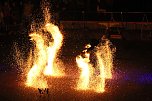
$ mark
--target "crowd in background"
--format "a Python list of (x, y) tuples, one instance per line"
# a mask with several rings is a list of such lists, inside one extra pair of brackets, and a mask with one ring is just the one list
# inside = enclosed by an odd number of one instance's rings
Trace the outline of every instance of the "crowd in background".
[[(119, 20), (122, 19), (122, 13), (114, 14), (115, 15), (108, 13), (109, 14), (104, 13), (109, 10), (105, 8), (107, 7), (110, 8), (114, 6), (115, 2), (114, 4), (113, 0), (0, 0), (0, 31), (8, 31), (12, 26), (16, 26), (20, 25), (25, 28), (29, 26), (30, 26), (31, 22), (36, 19), (42, 19), (43, 17), (41, 7), (41, 2), (44, 1), (48, 1), (50, 4), (50, 8), (51, 16), (54, 21), (59, 24), (60, 21), (63, 20), (94, 20), (98, 21), (99, 20), (103, 20), (103, 21), (111, 19), (111, 16), (117, 16), (114, 18)], [(130, 14), (124, 14), (125, 18), (126, 16), (130, 16), (127, 19), (131, 19), (135, 20), (139, 18), (139, 20), (140, 22), (142, 18), (140, 17), (136, 18), (138, 17), (135, 15), (143, 16), (143, 14), (137, 14), (132, 16), (132, 14), (128, 15)], [(146, 15), (149, 16), (151, 16), (151, 14)], [(98, 11), (99, 9), (99, 13)]]
[[(0, 3), (0, 24), (1, 26), (6, 25), (13, 25), (25, 22), (25, 20), (28, 21), (32, 16), (36, 16), (34, 14), (40, 13), (35, 11), (39, 10), (40, 12), (40, 4), (42, 0), (1, 0)], [(50, 2), (51, 14), (53, 14), (54, 19), (59, 19), (60, 12), (61, 13), (68, 11), (72, 11), (73, 12), (77, 11), (92, 10), (97, 8), (89, 6), (89, 4), (94, 5), (92, 4), (96, 2), (90, 2), (94, 0), (86, 0), (85, 2), (82, 0), (49, 0), (45, 0)]]
[[(121, 12), (119, 11), (127, 12), (127, 9), (128, 9), (132, 10), (133, 8), (137, 8), (132, 11), (137, 11), (138, 8), (134, 7), (135, 4), (129, 0), (131, 2), (128, 2), (128, 8), (123, 7), (119, 8), (118, 6), (123, 6), (124, 3), (122, 2), (117, 2), (121, 0), (0, 0), (0, 25), (13, 24), (17, 24), (22, 22), (22, 23), (31, 19), (31, 17), (33, 17), (40, 12), (40, 5), (42, 1), (46, 1), (50, 3), (51, 14), (53, 14), (54, 19), (59, 20), (62, 18), (68, 18), (69, 14), (71, 16), (73, 15), (74, 17), (78, 16), (78, 13), (90, 13), (89, 17), (95, 15), (96, 12), (105, 11), (114, 11)], [(142, 11), (144, 11), (139, 7), (140, 9), (138, 10)], [(140, 1), (138, 5), (139, 6), (140, 6), (139, 4), (142, 4)], [(131, 8), (130, 5), (134, 6)], [(126, 0), (125, 0), (126, 2), (128, 1)], [(88, 18), (88, 15), (87, 16)]]
[(28, 1), (16, 0), (7, 0), (5, 1), (1, 1), (0, 6), (0, 27), (1, 31), (4, 30), (6, 31), (10, 29), (8, 28), (14, 26), (21, 24), (22, 23), (28, 23), (29, 18), (31, 17), (34, 9), (34, 5), (33, 5), (32, 1)]
[[(0, 31), (3, 32), (11, 30), (10, 27), (12, 27), (17, 26), (22, 24), (24, 28), (30, 25), (30, 24), (34, 17), (39, 17), (39, 15), (42, 16), (42, 14), (41, 15), (38, 13), (42, 13), (41, 11), (41, 5), (40, 7), (41, 0), (1, 0), (0, 3)], [(61, 2), (57, 2), (57, 0), (50, 0), (50, 7), (53, 13), (50, 13), (54, 15), (51, 17), (55, 17), (53, 19), (57, 20), (59, 19), (59, 15), (60, 9), (64, 10), (66, 5), (61, 7), (59, 7), (59, 4), (65, 4)]]
[[(42, 16), (41, 5), (40, 5), (42, 1), (40, 0), (1, 0), (0, 3), (0, 27), (1, 33), (4, 29), (4, 31), (8, 31), (10, 27), (20, 25), (25, 25), (21, 27), (26, 27), (30, 25), (31, 22), (34, 18)], [(67, 10), (68, 5), (69, 1), (67, 3), (67, 0), (50, 0), (50, 8), (52, 16), (54, 20), (59, 20), (59, 15), (61, 11)]]

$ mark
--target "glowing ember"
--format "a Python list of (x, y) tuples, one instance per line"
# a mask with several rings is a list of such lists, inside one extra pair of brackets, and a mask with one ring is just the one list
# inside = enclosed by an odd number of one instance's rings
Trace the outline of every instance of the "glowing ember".
[[(49, 22), (50, 18), (49, 10), (46, 6), (46, 8), (44, 8), (44, 12), (45, 24), (43, 28), (39, 29), (39, 31), (35, 32), (30, 34), (31, 40), (33, 40), (35, 44), (34, 55), (35, 55), (34, 60), (33, 66), (32, 67), (30, 71), (28, 72), (26, 85), (31, 87), (38, 88), (46, 88), (48, 87), (47, 82), (45, 78), (45, 75), (52, 76), (62, 76), (63, 74), (63, 72), (58, 68), (57, 59), (57, 55), (62, 45), (63, 37), (58, 27), (53, 24)], [(53, 41), (46, 39), (46, 38), (51, 35)], [(44, 31), (48, 32), (50, 34), (50, 35), (45, 35), (47, 34)]]
[[(105, 39), (102, 39), (102, 42), (97, 45), (91, 52), (87, 52), (88, 50), (91, 46), (88, 47), (88, 44), (86, 47), (83, 54), (76, 57), (76, 61), (79, 68), (80, 66), (81, 72), (77, 87), (78, 90), (84, 90), (88, 89), (93, 90), (100, 93), (105, 91), (105, 80), (106, 78), (111, 79), (112, 77), (112, 73), (113, 59), (112, 55), (113, 53), (112, 49), (110, 47), (111, 44), (110, 44), (109, 40)], [(91, 57), (90, 55), (91, 53), (95, 54), (96, 60), (97, 65), (93, 65), (90, 60), (90, 59), (94, 57)], [(96, 72), (97, 70), (98, 72), (98, 73)]]

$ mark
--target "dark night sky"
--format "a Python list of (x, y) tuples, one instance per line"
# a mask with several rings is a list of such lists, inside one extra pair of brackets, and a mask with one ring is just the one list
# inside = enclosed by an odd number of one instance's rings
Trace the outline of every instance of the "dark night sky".
[[(84, 4), (84, 8), (87, 4), (88, 2), (91, 8), (93, 5), (95, 8), (94, 4), (97, 4), (97, 1), (100, 1), (100, 6), (101, 4), (102, 8), (104, 8), (109, 11), (128, 11), (133, 12), (140, 11), (144, 12), (144, 11), (148, 12), (152, 11), (152, 5), (150, 1), (151, 0), (77, 0), (75, 1), (79, 2), (77, 1), (85, 3)], [(74, 4), (75, 5), (77, 4), (73, 2), (76, 0), (69, 0), (67, 0), (71, 2), (72, 1)]]
[[(147, 12), (152, 12), (152, 5), (150, 1), (152, 0), (100, 0), (101, 2), (101, 4), (99, 5), (103, 6), (101, 7), (107, 10), (108, 11), (121, 11), (123, 12), (127, 11), (134, 12), (138, 11)], [(75, 2), (79, 2), (83, 3), (84, 6), (83, 6), (86, 10), (85, 6), (86, 8), (86, 6), (88, 2), (91, 8), (92, 6), (94, 7), (94, 10), (95, 8), (96, 10), (95, 5), (93, 6), (93, 4), (96, 4), (95, 2), (99, 1), (97, 0), (50, 0), (50, 2), (57, 2), (68, 1), (71, 6), (71, 4), (72, 2), (74, 6), (77, 6)], [(8, 0), (9, 1), (17, 1), (17, 2), (21, 1), (25, 2), (23, 1), (27, 1), (29, 0)], [(33, 1), (34, 3), (42, 1), (40, 0), (30, 0), (29, 1)], [(3, 2), (8, 1), (6, 0), (2, 0), (0, 2)]]
[(152, 11), (152, 7), (150, 1), (151, 0), (112, 0), (114, 1), (112, 7), (111, 11), (112, 10), (117, 11), (150, 11), (148, 12)]

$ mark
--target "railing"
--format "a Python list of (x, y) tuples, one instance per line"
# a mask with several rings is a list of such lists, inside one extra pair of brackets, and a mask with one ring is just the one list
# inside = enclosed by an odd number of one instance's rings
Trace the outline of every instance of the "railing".
[(143, 22), (143, 21), (147, 22), (151, 22), (152, 20), (152, 12), (95, 12), (79, 11), (68, 11), (64, 12), (61, 12), (60, 15), (60, 20), (72, 20), (87, 21), (85, 20), (90, 21), (116, 21), (127, 22), (125, 21), (130, 22)]

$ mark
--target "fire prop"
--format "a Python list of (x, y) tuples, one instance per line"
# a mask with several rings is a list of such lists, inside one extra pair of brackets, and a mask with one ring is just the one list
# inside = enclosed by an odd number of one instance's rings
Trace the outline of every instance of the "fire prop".
[[(29, 72), (28, 71), (26, 85), (31, 87), (38, 88), (48, 88), (47, 79), (46, 81), (46, 76), (61, 76), (63, 75), (63, 71), (58, 68), (58, 66), (57, 61), (58, 63), (57, 56), (59, 51), (62, 45), (63, 37), (57, 26), (52, 23), (50, 23), (50, 15), (49, 11), (48, 6), (45, 5), (43, 10), (45, 21), (44, 26), (37, 31), (35, 31), (28, 36), (30, 36), (32, 41), (33, 41), (35, 45), (34, 52), (34, 60), (33, 65)], [(49, 36), (53, 38), (49, 40), (48, 37), (49, 39), (48, 35)]]
[[(105, 79), (112, 79), (112, 72), (113, 60), (113, 56), (114, 50), (110, 47), (111, 45), (110, 41), (106, 39), (102, 39), (102, 43), (101, 41), (93, 50), (89, 52), (88, 49), (92, 46), (90, 45), (86, 45), (85, 50), (84, 50), (82, 55), (78, 55), (76, 58), (76, 61), (78, 66), (81, 70), (81, 72), (77, 87), (78, 90), (94, 90), (96, 92), (104, 92), (105, 90)], [(95, 58), (95, 61), (91, 62), (92, 58)], [(91, 55), (92, 53), (93, 55), (93, 56)]]

